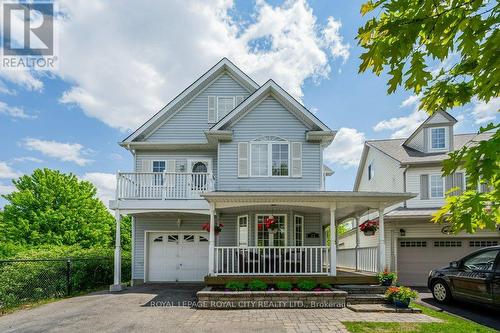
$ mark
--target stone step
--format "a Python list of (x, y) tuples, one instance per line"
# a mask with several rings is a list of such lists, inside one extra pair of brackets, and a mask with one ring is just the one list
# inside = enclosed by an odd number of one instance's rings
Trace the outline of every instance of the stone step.
[(378, 294), (348, 294), (346, 301), (347, 301), (347, 304), (385, 304), (386, 302), (384, 295)]
[(419, 309), (415, 308), (408, 307), (410, 308), (398, 308), (393, 305), (389, 304), (348, 304), (347, 308), (355, 312), (372, 312), (385, 313), (389, 312), (406, 313), (419, 313), (423, 312)]
[(383, 294), (387, 291), (387, 287), (378, 285), (338, 285), (334, 287), (336, 288), (347, 292), (350, 294)]

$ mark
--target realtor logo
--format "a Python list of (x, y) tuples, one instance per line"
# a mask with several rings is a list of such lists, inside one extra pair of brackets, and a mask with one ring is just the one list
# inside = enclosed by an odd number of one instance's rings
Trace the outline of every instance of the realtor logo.
[(2, 56), (1, 67), (5, 69), (53, 69), (57, 58), (55, 54), (54, 11), (54, 2), (36, 2), (32, 3), (2, 2)]

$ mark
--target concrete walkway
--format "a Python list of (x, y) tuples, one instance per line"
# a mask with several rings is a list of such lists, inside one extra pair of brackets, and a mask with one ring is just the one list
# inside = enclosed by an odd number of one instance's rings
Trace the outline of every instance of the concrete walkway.
[(195, 292), (203, 287), (196, 285), (151, 285), (133, 288), (120, 293), (113, 294), (102, 292), (55, 302), (27, 310), (22, 310), (0, 317), (0, 332), (170, 332), (246, 332), (250, 331), (267, 332), (347, 332), (341, 321), (413, 322), (427, 322), (439, 320), (420, 314), (391, 314), (369, 313), (361, 315), (346, 309), (280, 309), (258, 310), (199, 310), (189, 307), (195, 300)]

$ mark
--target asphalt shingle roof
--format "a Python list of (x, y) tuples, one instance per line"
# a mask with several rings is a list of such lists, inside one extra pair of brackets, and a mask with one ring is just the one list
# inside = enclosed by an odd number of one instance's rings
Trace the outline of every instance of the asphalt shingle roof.
[[(448, 152), (434, 153), (423, 153), (421, 152), (403, 145), (405, 138), (401, 139), (397, 139), (377, 140), (367, 141), (367, 144), (383, 152), (403, 164), (408, 164), (424, 162), (439, 162), (446, 159), (448, 155)], [(481, 141), (489, 139), (492, 135), (492, 133), (487, 133), (477, 134), (462, 134), (454, 135), (454, 150), (457, 150), (469, 143)]]

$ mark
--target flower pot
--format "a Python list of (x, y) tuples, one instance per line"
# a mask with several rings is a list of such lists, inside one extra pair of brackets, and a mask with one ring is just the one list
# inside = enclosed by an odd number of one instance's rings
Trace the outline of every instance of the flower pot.
[(398, 308), (408, 308), (410, 303), (410, 299), (409, 298), (404, 300), (395, 299), (394, 301), (394, 305)]
[(382, 279), (381, 286), (391, 286), (393, 281), (393, 279), (384, 279), (383, 281)]
[(372, 236), (376, 233), (375, 232), (374, 230), (367, 230), (363, 231), (364, 235), (367, 236)]

